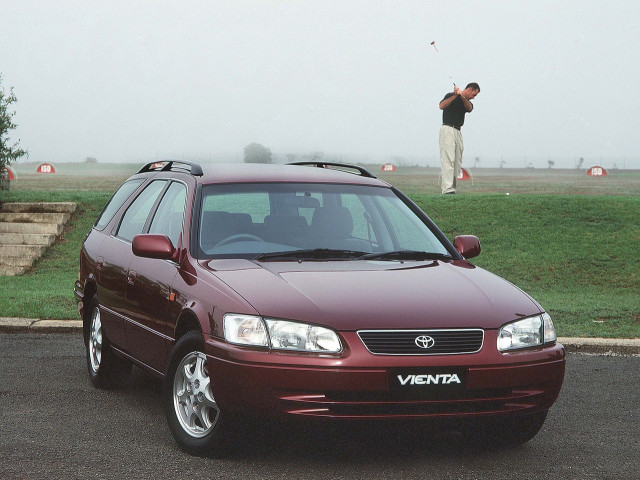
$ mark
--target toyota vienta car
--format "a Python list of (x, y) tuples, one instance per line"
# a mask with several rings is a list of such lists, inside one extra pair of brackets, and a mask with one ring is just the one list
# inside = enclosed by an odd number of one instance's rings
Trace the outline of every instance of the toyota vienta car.
[(279, 165), (199, 165), (171, 160), (146, 165), (115, 192), (83, 243), (75, 292), (83, 320), (89, 378), (97, 388), (121, 383), (134, 363), (164, 380), (163, 401), (170, 430), (181, 448), (197, 454), (221, 452), (238, 415), (289, 417), (302, 422), (321, 418), (335, 421), (445, 418), (468, 419), (486, 426), (497, 443), (524, 443), (538, 432), (559, 393), (564, 376), (565, 353), (556, 336), (551, 318), (535, 300), (512, 284), (468, 262), (481, 251), (475, 236), (458, 236), (452, 243), (407, 196), (361, 167), (327, 163)]

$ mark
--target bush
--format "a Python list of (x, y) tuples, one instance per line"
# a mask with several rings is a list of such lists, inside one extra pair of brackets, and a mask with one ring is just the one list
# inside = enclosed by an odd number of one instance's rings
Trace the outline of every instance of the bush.
[(256, 143), (251, 143), (244, 148), (244, 163), (264, 163), (268, 164), (272, 163), (272, 152), (267, 148), (260, 144)]

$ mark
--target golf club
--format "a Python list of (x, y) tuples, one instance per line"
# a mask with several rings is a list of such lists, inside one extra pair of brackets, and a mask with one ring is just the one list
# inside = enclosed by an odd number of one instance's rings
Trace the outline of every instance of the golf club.
[[(449, 70), (446, 66), (443, 59), (442, 58), (439, 54), (439, 52), (435, 43), (435, 41), (432, 41), (431, 44), (434, 48), (437, 56), (440, 60), (445, 71), (449, 72)], [(453, 81), (452, 75), (448, 72), (448, 75), (454, 86), (455, 88), (456, 84), (454, 80)]]

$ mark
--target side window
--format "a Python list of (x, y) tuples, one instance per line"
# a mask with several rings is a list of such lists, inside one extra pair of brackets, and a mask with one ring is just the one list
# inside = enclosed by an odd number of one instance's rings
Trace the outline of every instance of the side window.
[(167, 235), (175, 247), (182, 229), (186, 197), (186, 186), (178, 182), (173, 182), (167, 190), (157, 208), (148, 233), (162, 234)]
[(99, 230), (103, 230), (111, 220), (117, 211), (135, 190), (143, 183), (144, 179), (137, 179), (135, 180), (128, 181), (121, 185), (111, 198), (96, 221), (94, 227)]
[(128, 208), (123, 216), (119, 227), (116, 236), (120, 238), (131, 242), (135, 235), (142, 233), (144, 226), (152, 208), (159, 194), (166, 185), (167, 181), (153, 181), (145, 188)]

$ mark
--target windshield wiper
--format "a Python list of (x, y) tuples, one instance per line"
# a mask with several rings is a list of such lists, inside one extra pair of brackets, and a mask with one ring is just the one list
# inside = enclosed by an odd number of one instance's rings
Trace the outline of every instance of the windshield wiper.
[(356, 259), (361, 257), (366, 252), (358, 251), (321, 248), (315, 249), (306, 249), (278, 252), (274, 252), (261, 254), (254, 259), (260, 262), (270, 260), (316, 260), (339, 259)]
[(363, 255), (357, 259), (359, 260), (434, 260), (453, 260), (453, 257), (447, 254), (412, 250), (397, 250), (399, 251), (376, 252)]

